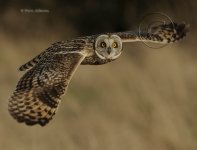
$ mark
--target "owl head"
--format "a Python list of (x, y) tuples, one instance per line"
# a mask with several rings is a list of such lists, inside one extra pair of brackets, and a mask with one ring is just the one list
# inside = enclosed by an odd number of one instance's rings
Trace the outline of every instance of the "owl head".
[(109, 35), (103, 34), (105, 35), (101, 35), (96, 38), (95, 47), (95, 52), (99, 58), (104, 59), (115, 59), (120, 56), (120, 55), (122, 51), (122, 41), (120, 37), (116, 35)]

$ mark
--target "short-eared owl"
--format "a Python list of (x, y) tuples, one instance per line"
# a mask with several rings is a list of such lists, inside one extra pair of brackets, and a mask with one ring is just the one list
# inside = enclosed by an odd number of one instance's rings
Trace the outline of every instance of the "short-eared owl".
[(188, 25), (183, 24), (164, 24), (155, 26), (151, 28), (151, 33), (143, 32), (139, 35), (139, 33), (130, 31), (124, 32), (100, 34), (91, 36), (81, 37), (75, 39), (63, 41), (52, 44), (53, 45), (42, 52), (37, 56), (23, 65), (19, 69), (20, 71), (24, 71), (28, 70), (19, 81), (17, 85), (16, 89), (12, 95), (9, 100), (9, 104), (8, 108), (11, 115), (14, 118), (19, 122), (23, 122), (28, 125), (32, 125), (39, 124), (42, 126), (46, 125), (52, 118), (56, 112), (62, 96), (65, 92), (73, 75), (75, 71), (79, 65), (98, 65), (105, 64), (112, 61), (116, 59), (121, 55), (123, 48), (123, 43), (128, 42), (146, 41), (166, 44), (167, 43), (172, 43), (181, 39), (185, 36), (188, 29)]

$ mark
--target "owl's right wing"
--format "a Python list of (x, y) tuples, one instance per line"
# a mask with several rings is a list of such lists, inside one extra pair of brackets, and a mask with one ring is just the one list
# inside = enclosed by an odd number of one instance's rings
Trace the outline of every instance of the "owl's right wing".
[(135, 42), (140, 41), (156, 43), (164, 44), (171, 43), (175, 42), (181, 39), (186, 36), (187, 31), (188, 33), (189, 28), (189, 24), (181, 23), (180, 24), (176, 23), (170, 23), (166, 24), (163, 24), (155, 26), (150, 27), (145, 30), (140, 28), (138, 32), (129, 31), (125, 32), (120, 32), (116, 34), (121, 37), (122, 41), (123, 42)]
[(41, 60), (31, 69), (27, 71), (19, 81), (17, 85), (16, 89), (12, 95), (9, 100), (9, 104), (8, 108), (11, 115), (14, 118), (19, 122), (24, 122), (28, 125), (40, 124), (42, 126), (46, 125), (52, 118), (56, 111), (61, 97), (65, 92), (71, 78), (77, 68), (86, 56), (79, 52), (68, 52), (66, 53), (58, 53), (52, 54), (46, 57)]

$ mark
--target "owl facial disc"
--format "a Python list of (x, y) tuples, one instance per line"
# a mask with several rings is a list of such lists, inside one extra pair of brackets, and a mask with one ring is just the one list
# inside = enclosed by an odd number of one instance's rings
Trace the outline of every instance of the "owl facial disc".
[(97, 37), (95, 44), (95, 52), (99, 58), (104, 59), (111, 59), (111, 60), (115, 59), (119, 57), (122, 51), (122, 41), (120, 37), (116, 35), (107, 35), (103, 34), (105, 35), (101, 35)]

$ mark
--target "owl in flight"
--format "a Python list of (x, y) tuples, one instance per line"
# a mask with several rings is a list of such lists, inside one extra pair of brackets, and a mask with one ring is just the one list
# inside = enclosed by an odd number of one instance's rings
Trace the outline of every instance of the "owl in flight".
[(151, 32), (134, 32), (130, 31), (122, 32), (101, 34), (89, 36), (81, 37), (69, 40), (58, 42), (53, 44), (34, 58), (23, 65), (18, 69), (21, 71), (26, 71), (26, 72), (19, 81), (14, 92), (11, 96), (9, 100), (8, 109), (12, 117), (19, 122), (23, 122), (29, 125), (33, 125), (37, 124), (44, 126), (53, 118), (61, 101), (61, 97), (65, 92), (74, 73), (79, 65), (101, 65), (113, 61), (118, 58), (121, 54), (123, 50), (123, 43), (130, 42), (136, 42), (140, 41), (158, 43), (164, 44), (171, 43), (175, 42), (183, 38), (186, 34), (188, 30), (188, 25), (181, 23), (182, 24), (172, 23), (167, 24), (163, 24), (151, 27)]

